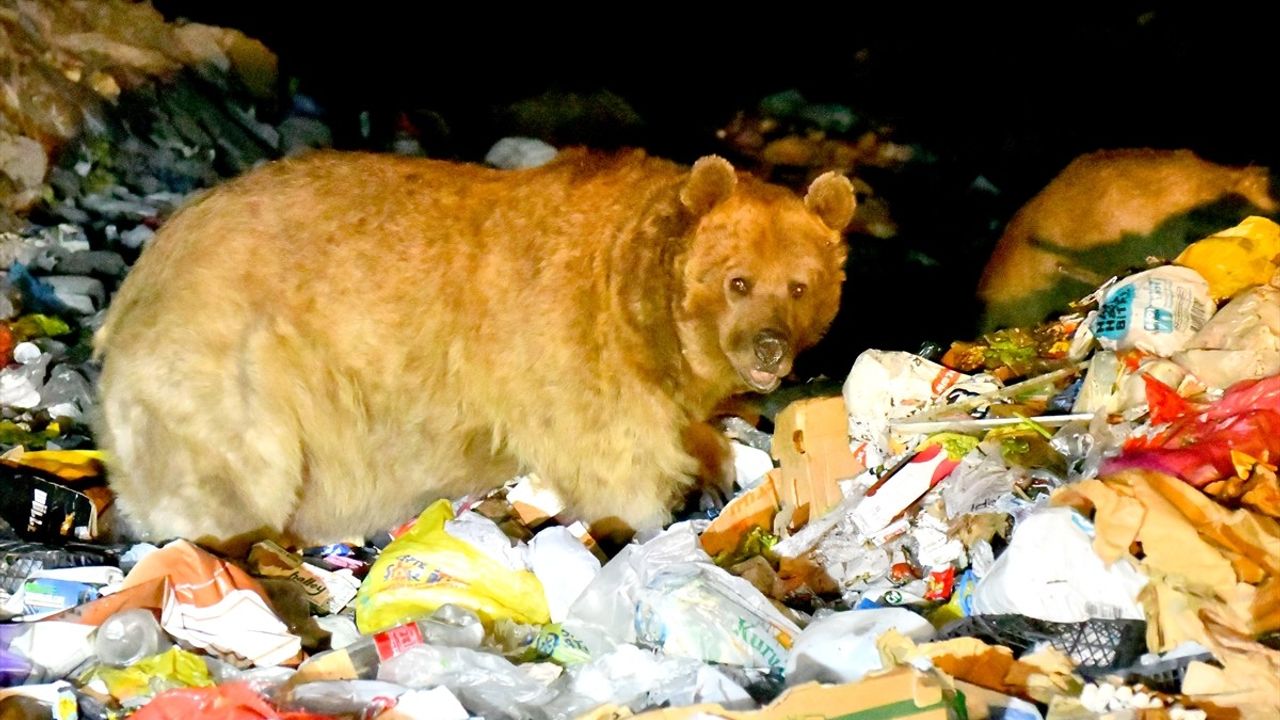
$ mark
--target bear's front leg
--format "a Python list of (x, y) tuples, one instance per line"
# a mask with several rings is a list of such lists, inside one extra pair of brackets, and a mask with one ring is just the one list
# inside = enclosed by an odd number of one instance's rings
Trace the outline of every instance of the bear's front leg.
[(736, 477), (729, 440), (722, 432), (706, 422), (697, 422), (690, 425), (683, 434), (683, 441), (686, 452), (697, 461), (696, 482), (695, 487), (712, 497), (721, 508), (732, 497)]

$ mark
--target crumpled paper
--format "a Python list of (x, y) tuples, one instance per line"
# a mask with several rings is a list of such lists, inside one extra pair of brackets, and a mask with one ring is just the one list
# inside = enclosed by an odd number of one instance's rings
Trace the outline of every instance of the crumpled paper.
[(1257, 512), (1227, 509), (1178, 478), (1150, 471), (1133, 470), (1064, 487), (1053, 495), (1054, 502), (1094, 510), (1096, 533), (1094, 549), (1107, 562), (1120, 557), (1139, 543), (1143, 556), (1139, 566), (1151, 580), (1141, 596), (1148, 620), (1147, 642), (1151, 651), (1164, 652), (1189, 639), (1209, 647), (1212, 640), (1199, 612), (1216, 608), (1225, 625), (1240, 633), (1256, 634), (1280, 628), (1280, 602), (1276, 601), (1277, 577), (1280, 573), (1280, 523)]

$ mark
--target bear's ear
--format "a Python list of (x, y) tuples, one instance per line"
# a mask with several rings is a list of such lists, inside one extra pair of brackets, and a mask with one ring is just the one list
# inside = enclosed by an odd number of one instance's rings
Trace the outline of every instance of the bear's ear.
[(722, 157), (710, 155), (702, 157), (695, 162), (684, 186), (680, 192), (680, 199), (683, 205), (696, 216), (702, 216), (731, 195), (736, 185), (737, 179), (732, 165)]
[(852, 220), (856, 207), (856, 200), (851, 182), (844, 176), (831, 171), (816, 178), (809, 187), (804, 200), (806, 208), (818, 216), (829, 229), (842, 232)]

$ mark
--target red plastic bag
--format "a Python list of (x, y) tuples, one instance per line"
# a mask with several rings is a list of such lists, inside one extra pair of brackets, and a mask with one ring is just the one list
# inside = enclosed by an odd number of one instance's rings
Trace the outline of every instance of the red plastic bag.
[(332, 720), (331, 716), (302, 712), (281, 712), (277, 710), (248, 686), (242, 683), (229, 683), (215, 687), (178, 689), (165, 691), (157, 695), (137, 712), (131, 716), (131, 720)]
[(1200, 487), (1235, 474), (1232, 450), (1269, 463), (1280, 458), (1280, 375), (1241, 383), (1229, 389), (1219, 401), (1202, 408), (1188, 406), (1183, 414), (1173, 420), (1168, 429), (1150, 438), (1138, 438), (1127, 443), (1124, 454), (1105, 463), (1100, 474), (1104, 475), (1128, 468), (1148, 469), (1176, 476), (1196, 487)]

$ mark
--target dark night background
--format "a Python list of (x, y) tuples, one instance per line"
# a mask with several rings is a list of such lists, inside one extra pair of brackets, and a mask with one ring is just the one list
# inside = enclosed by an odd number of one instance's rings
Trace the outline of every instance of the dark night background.
[[(280, 56), (282, 74), (324, 105), (339, 145), (356, 146), (359, 112), (385, 119), (405, 110), (440, 131), (422, 143), (431, 155), (478, 160), (498, 137), (531, 132), (508, 112), (513, 103), (554, 91), (587, 94), (605, 89), (624, 99), (642, 122), (626, 124), (590, 121), (544, 133), (553, 144), (634, 145), (683, 162), (720, 149), (714, 133), (740, 110), (754, 108), (765, 95), (795, 87), (811, 101), (843, 104), (894, 128), (893, 140), (918, 145), (938, 158), (923, 171), (881, 182), (901, 231), (893, 240), (855, 237), (845, 307), (829, 339), (836, 351), (816, 354), (812, 367), (841, 378), (858, 350), (869, 345), (914, 350), (924, 341), (971, 337), (979, 309), (971, 294), (988, 251), (1011, 214), (1080, 153), (1110, 147), (1188, 148), (1215, 162), (1280, 166), (1274, 105), (1277, 83), (1276, 27), (1269, 14), (1214, 2), (1176, 8), (1157, 3), (1114, 3), (1096, 7), (994, 9), (804, 4), (662, 6), (647, 4), (600, 5), (574, 12), (475, 6), (425, 12), (433, 3), (217, 3), (156, 0), (165, 15), (235, 27), (263, 41)], [(972, 191), (970, 186), (979, 175), (1001, 190), (997, 195)]]

